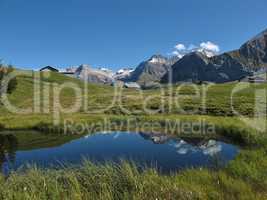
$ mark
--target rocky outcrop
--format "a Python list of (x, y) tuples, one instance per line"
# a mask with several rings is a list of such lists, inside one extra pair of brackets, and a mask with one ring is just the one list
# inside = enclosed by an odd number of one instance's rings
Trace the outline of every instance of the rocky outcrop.
[(241, 78), (250, 74), (250, 71), (244, 66), (236, 60), (229, 55), (228, 54), (224, 54), (217, 57), (210, 58), (203, 54), (199, 52), (194, 52), (185, 56), (179, 61), (173, 65), (171, 70), (163, 76), (162, 82), (169, 82), (173, 83), (180, 82), (195, 82), (202, 81), (215, 82), (219, 83), (232, 81), (237, 80)]
[(257, 70), (258, 68), (265, 67), (267, 66), (267, 29), (261, 33), (243, 45), (242, 45), (240, 49), (231, 53), (233, 57), (237, 58), (239, 61), (246, 65), (254, 70)]
[(131, 75), (127, 80), (128, 81), (134, 82), (138, 82), (141, 86), (150, 85), (160, 81), (163, 76), (178, 59), (178, 57), (174, 57), (170, 59), (167, 58), (161, 55), (154, 55), (148, 60), (143, 62), (133, 71)]
[(111, 74), (99, 69), (94, 69), (92, 68), (88, 65), (81, 65), (80, 68), (79, 66), (75, 72), (75, 77), (76, 77), (82, 80), (85, 80), (91, 83), (92, 83), (111, 84), (113, 81), (112, 75)]
[(130, 74), (135, 70), (131, 68), (123, 68), (119, 70), (113, 75), (113, 77), (114, 79), (120, 81), (124, 81), (128, 79), (130, 79), (128, 78), (132, 75)]

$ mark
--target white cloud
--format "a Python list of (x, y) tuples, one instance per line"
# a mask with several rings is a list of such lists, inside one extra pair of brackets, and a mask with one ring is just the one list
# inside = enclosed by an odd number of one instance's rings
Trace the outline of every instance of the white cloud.
[(179, 57), (177, 58), (181, 58), (187, 53), (187, 49), (185, 45), (181, 43), (180, 43), (174, 46), (174, 48), (175, 49), (172, 53), (172, 55)]
[(183, 51), (187, 49), (186, 48), (184, 44), (177, 44), (175, 47), (175, 49), (179, 51)]
[(220, 49), (218, 45), (213, 43), (209, 41), (205, 42), (202, 42), (197, 50), (198, 52), (202, 52), (203, 53), (207, 55), (205, 56), (212, 57), (216, 55), (220, 52)]
[(175, 46), (173, 51), (172, 54), (173, 55), (178, 57), (181, 58), (185, 55), (191, 52), (201, 52), (207, 56), (210, 57), (212, 57), (216, 55), (220, 52), (220, 47), (216, 44), (212, 42), (208, 41), (206, 42), (202, 42), (197, 46), (193, 44), (190, 44), (187, 48), (184, 44), (180, 43), (176, 45)]
[(187, 154), (188, 153), (188, 149), (184, 148), (181, 148), (177, 150), (177, 153), (183, 155)]
[(201, 48), (205, 50), (213, 52), (218, 53), (220, 50), (219, 46), (209, 41), (207, 42), (202, 42), (200, 45)]

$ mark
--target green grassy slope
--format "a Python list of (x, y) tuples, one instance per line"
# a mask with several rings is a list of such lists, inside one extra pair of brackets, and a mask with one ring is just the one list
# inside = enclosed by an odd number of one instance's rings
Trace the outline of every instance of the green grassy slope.
[[(234, 94), (232, 100), (234, 108), (242, 115), (252, 116), (254, 112), (255, 96), (256, 91), (261, 92), (261, 89), (267, 89), (267, 84), (263, 84), (259, 85), (242, 83), (235, 83), (219, 84), (211, 86), (207, 86), (177, 85), (171, 88), (165, 86), (161, 89), (139, 91), (128, 89), (117, 89), (122, 93), (115, 93), (116, 89), (110, 86), (91, 84), (86, 85), (78, 79), (71, 78), (57, 73), (51, 73), (48, 78), (46, 73), (41, 73), (41, 78), (39, 82), (40, 88), (41, 113), (48, 109), (43, 107), (44, 102), (49, 100), (49, 113), (53, 112), (53, 92), (54, 84), (61, 85), (65, 83), (74, 83), (82, 90), (83, 96), (88, 95), (88, 99), (82, 98), (82, 106), (79, 112), (85, 113), (84, 106), (92, 113), (102, 108), (105, 114), (150, 114), (144, 108), (144, 102), (146, 102), (146, 106), (151, 112), (173, 114), (201, 114), (221, 116), (232, 116), (233, 114), (231, 107), (231, 93), (234, 88), (248, 86)], [(34, 82), (32, 77), (20, 76), (18, 80), (17, 88), (9, 96), (9, 100), (19, 108), (32, 108), (33, 106)], [(75, 92), (71, 89), (65, 89), (61, 91), (60, 100), (61, 105), (66, 108), (72, 106), (75, 101)], [(7, 113), (6, 109), (0, 105), (0, 113)], [(48, 98), (44, 88), (49, 88), (49, 96)], [(266, 103), (262, 102), (263, 108)], [(204, 99), (204, 104), (202, 104)]]
[[(53, 104), (53, 88), (68, 83), (76, 84), (82, 91), (83, 97), (87, 95), (88, 99), (81, 98), (83, 106), (76, 112), (69, 114), (62, 114), (60, 118), (61, 122), (58, 128), (62, 130), (63, 119), (71, 119), (75, 123), (83, 123), (89, 125), (99, 122), (103, 122), (104, 118), (116, 123), (124, 122), (130, 119), (136, 120), (143, 123), (148, 122), (160, 122), (160, 129), (164, 128), (166, 119), (173, 121), (177, 120), (194, 122), (204, 120), (216, 126), (217, 132), (221, 135), (227, 136), (236, 140), (251, 143), (253, 143), (247, 140), (257, 140), (260, 133), (248, 126), (237, 117), (234, 118), (231, 107), (231, 92), (238, 86), (248, 86), (234, 94), (233, 99), (233, 105), (238, 112), (245, 116), (251, 117), (254, 112), (255, 93), (263, 91), (267, 89), (267, 84), (259, 84), (234, 83), (211, 85), (212, 86), (202, 85), (176, 85), (171, 88), (166, 85), (161, 89), (139, 91), (131, 89), (121, 89), (121, 95), (114, 95), (115, 87), (104, 85), (86, 84), (79, 80), (57, 73), (40, 73), (40, 77), (37, 81), (41, 89), (40, 94), (40, 103), (41, 107), (39, 112), (24, 114), (9, 113), (4, 106), (0, 106), (0, 129), (34, 129), (46, 129), (53, 128), (53, 111), (59, 107)], [(11, 102), (19, 108), (33, 108), (34, 81), (32, 77), (19, 76), (17, 88), (8, 96)], [(64, 108), (71, 107), (75, 99), (75, 95), (72, 89), (64, 89), (61, 94), (60, 98), (60, 102)], [(147, 102), (147, 107), (152, 111), (158, 111), (154, 113), (149, 113), (144, 109), (143, 104), (148, 97), (152, 97)], [(204, 98), (206, 110), (202, 110), (203, 105), (202, 102)], [(263, 109), (266, 109), (266, 102), (262, 101)], [(48, 107), (43, 106), (45, 102), (48, 102)], [(99, 113), (94, 113), (100, 109), (104, 109)], [(50, 88), (48, 94), (45, 88)], [(83, 110), (85, 105), (88, 111)], [(116, 101), (112, 104), (114, 97)]]

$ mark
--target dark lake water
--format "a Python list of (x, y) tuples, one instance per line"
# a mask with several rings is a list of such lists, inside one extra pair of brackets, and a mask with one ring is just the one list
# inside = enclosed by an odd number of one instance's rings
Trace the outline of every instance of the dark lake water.
[(81, 163), (85, 158), (95, 162), (104, 162), (108, 161), (117, 162), (121, 160), (126, 160), (133, 161), (140, 166), (155, 167), (163, 173), (173, 172), (184, 168), (201, 167), (213, 167), (219, 164), (222, 165), (235, 158), (239, 151), (238, 147), (224, 142), (210, 139), (204, 139), (196, 138), (192, 139), (180, 138), (172, 138), (165, 135), (154, 135), (142, 133), (113, 132), (111, 133), (98, 133), (93, 135), (83, 136), (64, 136), (46, 135), (39, 133), (19, 133), (13, 134), (11, 133), (0, 135), (0, 165), (2, 173), (6, 174), (26, 164), (35, 164), (41, 167), (58, 167), (68, 163), (76, 165)]

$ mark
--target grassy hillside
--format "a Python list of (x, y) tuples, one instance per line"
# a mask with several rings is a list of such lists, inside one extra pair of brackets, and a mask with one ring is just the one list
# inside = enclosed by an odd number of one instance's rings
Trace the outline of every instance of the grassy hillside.
[[(34, 75), (39, 77), (36, 82), (40, 89), (38, 95), (40, 99), (40, 110), (26, 114), (9, 113), (4, 106), (0, 106), (0, 129), (18, 130), (25, 129), (36, 129), (46, 131), (53, 130), (51, 131), (62, 132), (63, 126), (63, 119), (71, 119), (73, 123), (90, 125), (90, 126), (107, 119), (116, 124), (122, 124), (124, 129), (127, 125), (128, 120), (133, 120), (140, 124), (159, 122), (159, 131), (163, 131), (166, 126), (166, 119), (173, 123), (177, 120), (191, 122), (204, 120), (206, 122), (216, 126), (216, 133), (221, 136), (227, 136), (239, 142), (254, 143), (256, 140), (264, 138), (257, 130), (254, 130), (237, 117), (233, 117), (231, 105), (231, 92), (236, 88), (247, 86), (233, 95), (233, 106), (240, 114), (250, 117), (254, 114), (255, 93), (264, 92), (267, 88), (267, 84), (227, 83), (229, 84), (203, 85), (177, 85), (170, 87), (166, 85), (159, 89), (140, 91), (129, 89), (119, 88), (120, 93), (114, 93), (115, 88), (111, 86), (106, 85), (86, 84), (79, 80), (57, 73), (44, 73), (35, 73)], [(53, 119), (54, 112), (59, 106), (54, 104), (54, 88), (57, 88), (66, 83), (72, 83), (82, 90), (82, 105), (77, 112), (73, 113), (60, 115), (60, 124), (55, 128), (53, 124)], [(24, 76), (17, 77), (18, 84), (16, 88), (8, 97), (15, 106), (25, 109), (34, 107), (33, 99), (34, 93), (34, 81), (33, 76)], [(75, 92), (68, 88), (61, 91), (60, 104), (65, 108), (71, 107), (75, 99)], [(261, 99), (262, 108), (266, 110), (266, 103)], [(136, 124), (132, 123), (132, 128), (136, 128)], [(83, 130), (88, 133), (95, 130)], [(263, 124), (267, 125), (266, 120), (263, 119)], [(146, 107), (149, 111), (143, 108), (146, 101)], [(205, 108), (203, 111), (203, 104)]]
[[(232, 116), (233, 114), (231, 107), (231, 93), (234, 88), (246, 87), (234, 94), (232, 100), (234, 109), (243, 115), (252, 116), (254, 112), (255, 96), (256, 91), (261, 92), (261, 89), (267, 89), (267, 84), (263, 84), (259, 85), (255, 84), (237, 83), (233, 83), (212, 85), (200, 85), (196, 86), (190, 85), (177, 85), (173, 87), (164, 86), (160, 89), (138, 91), (131, 89), (116, 89), (112, 86), (108, 86), (91, 84), (86, 85), (78, 79), (71, 78), (57, 73), (41, 73), (38, 83), (40, 87), (40, 102), (41, 108), (39, 113), (52, 113), (54, 108), (53, 101), (54, 94), (53, 89), (60, 86), (65, 83), (75, 83), (82, 91), (83, 95), (82, 102), (82, 106), (79, 111), (81, 113), (85, 112), (85, 106), (91, 114), (103, 109), (104, 114), (148, 114), (155, 113), (178, 114), (198, 114), (222, 116)], [(8, 96), (11, 103), (20, 108), (33, 108), (33, 102), (34, 86), (33, 77), (21, 76), (17, 78), (17, 88)], [(75, 101), (75, 94), (73, 90), (67, 88), (61, 91), (60, 100), (60, 104), (66, 108), (70, 107)], [(7, 113), (4, 107), (0, 106), (1, 113)], [(146, 102), (146, 108), (149, 109), (149, 112), (144, 109), (144, 102)], [(266, 103), (262, 102), (263, 109)], [(88, 94), (88, 98), (83, 98)], [(121, 91), (116, 93), (115, 91)]]

